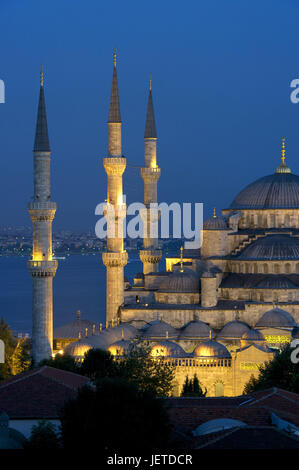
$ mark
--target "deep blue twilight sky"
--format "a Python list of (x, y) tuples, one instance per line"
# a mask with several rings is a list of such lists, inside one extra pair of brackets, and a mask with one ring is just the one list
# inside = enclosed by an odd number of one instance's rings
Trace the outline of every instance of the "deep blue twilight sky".
[[(299, 0), (196, 0), (181, 2), (170, 0), (133, 1), (65, 0), (0, 0), (0, 77), (6, 83), (6, 104), (0, 104), (0, 169), (1, 225), (31, 225), (26, 206), (33, 192), (32, 173), (32, 154), (39, 87), (39, 67), (44, 64), (49, 133), (52, 150), (52, 199), (59, 204), (54, 227), (82, 231), (93, 230), (96, 220), (94, 207), (105, 198), (106, 180), (101, 161), (107, 150), (107, 121), (113, 62), (113, 47), (118, 48), (118, 72), (121, 110), (123, 121), (123, 152), (130, 165), (141, 166), (143, 162), (143, 137), (149, 74), (153, 74), (153, 91), (158, 137), (158, 162), (162, 169), (158, 192), (160, 201), (204, 202), (207, 217), (215, 204), (218, 209), (227, 207), (237, 192), (254, 179), (273, 172), (279, 162), (281, 137), (286, 136), (287, 162), (295, 173), (299, 173), (299, 106), (290, 102), (290, 80), (299, 77)], [(125, 176), (125, 191), (130, 200), (142, 201), (142, 184), (137, 167), (128, 167)]]

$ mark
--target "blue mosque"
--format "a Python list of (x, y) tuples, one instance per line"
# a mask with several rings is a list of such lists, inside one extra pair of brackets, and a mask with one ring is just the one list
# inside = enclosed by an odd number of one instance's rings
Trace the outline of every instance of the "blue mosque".
[[(34, 155), (35, 202), (29, 207), (34, 229), (33, 257), (27, 264), (33, 279), (33, 355), (36, 361), (58, 352), (72, 355), (79, 361), (83, 360), (85, 353), (92, 348), (106, 349), (117, 359), (128, 353), (134, 344), (142, 342), (148, 346), (152, 357), (164, 360), (175, 367), (174, 396), (180, 395), (186, 376), (197, 376), (208, 396), (236, 396), (243, 393), (244, 387), (252, 375), (257, 376), (261, 365), (274, 357), (275, 352), (298, 336), (299, 310), (299, 177), (292, 172), (286, 161), (285, 139), (282, 140), (280, 162), (274, 155), (272, 172), (247, 185), (220, 214), (215, 213), (203, 223), (201, 249), (181, 249), (176, 256), (166, 258), (165, 267), (161, 266), (162, 253), (157, 240), (145, 231), (140, 258), (144, 270), (129, 281), (124, 275), (128, 257), (120, 231), (116, 237), (107, 238), (107, 249), (101, 256), (107, 272), (106, 297), (106, 325), (94, 324), (79, 313), (72, 323), (53, 329), (52, 280), (58, 266), (52, 255), (51, 224), (57, 207), (50, 199), (50, 150), (48, 137), (43, 82), (41, 88)], [(102, 164), (107, 175), (107, 195), (105, 210), (108, 225), (113, 222), (119, 228), (126, 213), (126, 207), (123, 201), (123, 182), (127, 162), (122, 153), (122, 125), (115, 54), (108, 120), (108, 152)], [(150, 82), (144, 137), (144, 166), (139, 170), (144, 186), (144, 220), (150, 220), (150, 204), (158, 202), (158, 185), (161, 169), (158, 164), (157, 138), (152, 89)], [(109, 206), (114, 208), (114, 220), (109, 219)]]

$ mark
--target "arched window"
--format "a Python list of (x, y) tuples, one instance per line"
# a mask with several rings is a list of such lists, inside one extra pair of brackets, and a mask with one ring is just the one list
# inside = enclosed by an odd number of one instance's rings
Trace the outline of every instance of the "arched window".
[(274, 267), (274, 272), (275, 274), (279, 274), (280, 272), (280, 266), (277, 264), (275, 264)]
[(286, 273), (290, 273), (291, 271), (291, 267), (290, 263), (287, 263), (285, 266), (285, 271)]
[(288, 214), (286, 214), (284, 218), (284, 223), (285, 227), (289, 227), (290, 225), (290, 215)]
[(218, 397), (224, 396), (224, 384), (220, 382), (217, 382), (215, 385), (215, 396)]
[(255, 262), (254, 267), (254, 273), (257, 274), (258, 272), (258, 266)]
[(299, 263), (297, 263), (296, 266), (296, 273), (299, 273)]
[(267, 263), (266, 265), (265, 263), (263, 267), (264, 269), (264, 273), (267, 274), (268, 274), (269, 271)]

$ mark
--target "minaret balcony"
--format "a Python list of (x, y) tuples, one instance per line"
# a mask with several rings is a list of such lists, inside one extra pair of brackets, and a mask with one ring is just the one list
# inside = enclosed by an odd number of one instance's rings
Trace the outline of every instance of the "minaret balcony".
[(34, 201), (28, 203), (28, 210), (48, 210), (55, 211), (57, 210), (57, 206), (56, 202), (46, 201)]
[(145, 250), (140, 250), (139, 255), (140, 255), (140, 259), (142, 262), (143, 263), (150, 263), (154, 264), (159, 263), (162, 257), (162, 251), (157, 249), (147, 249)]
[(103, 163), (105, 170), (108, 175), (116, 175), (120, 176), (124, 173), (126, 166), (126, 158), (124, 157), (106, 157), (104, 158), (103, 159)]
[(161, 171), (160, 167), (156, 166), (158, 167), (144, 167), (140, 169), (141, 175), (144, 181), (148, 181), (153, 182), (157, 181), (160, 177)]
[(27, 263), (27, 267), (32, 277), (42, 277), (55, 276), (57, 268), (58, 268), (58, 261), (56, 260), (39, 261), (35, 260), (28, 260)]
[(103, 262), (106, 267), (123, 267), (127, 264), (128, 258), (128, 254), (125, 250), (121, 252), (103, 252), (102, 254), (102, 258)]

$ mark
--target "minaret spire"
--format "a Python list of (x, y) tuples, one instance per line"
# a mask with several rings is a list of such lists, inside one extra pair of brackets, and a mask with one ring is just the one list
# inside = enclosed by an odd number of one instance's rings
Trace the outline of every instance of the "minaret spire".
[(120, 105), (119, 100), (118, 82), (117, 78), (116, 57), (116, 50), (115, 48), (113, 56), (114, 64), (113, 71), (112, 86), (110, 100), (110, 104), (108, 120), (109, 123), (121, 123)]
[(152, 95), (152, 78), (150, 74), (149, 92), (148, 101), (146, 120), (144, 138), (157, 138), (156, 127), (155, 122), (154, 111)]
[(44, 91), (44, 81), (43, 66), (41, 66), (40, 77), (40, 90), (38, 108), (36, 127), (35, 139), (34, 144), (34, 151), (50, 152), (50, 146), (49, 142), (47, 121), (45, 100)]

